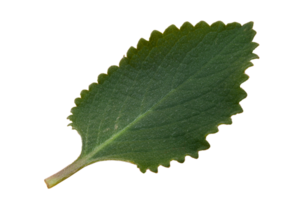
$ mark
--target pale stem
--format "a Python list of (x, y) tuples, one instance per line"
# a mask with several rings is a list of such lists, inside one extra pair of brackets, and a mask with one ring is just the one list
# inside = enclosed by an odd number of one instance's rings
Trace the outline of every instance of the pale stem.
[(87, 163), (85, 159), (79, 159), (79, 157), (76, 157), (74, 160), (60, 169), (42, 179), (43, 184), (44, 183), (46, 190), (50, 190), (54, 188), (68, 180), (72, 177), (77, 174), (81, 171), (87, 167), (88, 167)]

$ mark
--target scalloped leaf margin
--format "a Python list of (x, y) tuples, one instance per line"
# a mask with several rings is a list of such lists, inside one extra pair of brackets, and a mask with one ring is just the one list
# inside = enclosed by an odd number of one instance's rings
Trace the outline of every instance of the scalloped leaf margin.
[[(134, 45), (130, 45), (126, 48), (125, 52), (118, 61), (117, 64), (108, 65), (105, 70), (105, 72), (100, 72), (95, 76), (95, 80), (87, 84), (86, 88), (82, 88), (78, 93), (78, 96), (75, 97), (72, 102), (73, 106), (70, 107), (68, 111), (69, 113), (64, 119), (68, 121), (65, 127), (69, 127), (71, 131), (76, 131), (71, 122), (68, 116), (72, 115), (72, 107), (79, 105), (88, 92), (93, 89), (95, 85), (104, 83), (109, 77), (113, 73), (121, 67), (126, 64), (130, 64), (131, 59), (133, 59), (143, 48), (148, 47), (152, 47), (156, 46), (158, 40), (168, 35), (178, 32), (178, 31), (187, 32), (191, 31), (192, 29), (209, 27), (216, 30), (221, 27), (223, 28), (225, 27), (234, 28), (237, 26), (247, 26), (251, 29), (253, 29), (251, 37), (253, 37), (253, 42), (252, 46), (254, 55), (253, 56), (253, 60), (248, 63), (245, 68), (244, 73), (248, 76), (241, 85), (242, 89), (246, 90), (248, 97), (242, 100), (240, 104), (244, 109), (242, 102), (249, 98), (251, 96), (243, 86), (246, 82), (250, 81), (252, 77), (246, 72), (251, 68), (256, 66), (254, 60), (262, 60), (262, 57), (258, 54), (254, 52), (263, 45), (259, 42), (255, 41), (255, 39), (258, 35), (259, 32), (255, 29), (256, 25), (256, 22), (252, 20), (242, 23), (237, 21), (227, 22), (227, 23), (222, 20), (217, 20), (210, 23), (206, 20), (200, 20), (194, 23), (188, 20), (182, 22), (179, 27), (176, 23), (171, 23), (166, 26), (162, 31), (158, 29), (151, 29), (149, 33), (147, 38), (143, 37), (139, 37)], [(234, 122), (233, 117), (244, 113), (236, 113), (230, 117), (226, 122), (218, 123), (212, 131), (204, 136), (209, 143), (208, 137), (211, 135), (215, 135), (221, 132), (220, 126), (233, 126)], [(161, 165), (157, 167), (171, 168), (172, 166), (171, 161), (182, 163), (186, 162), (186, 157), (183, 162), (183, 160), (178, 161), (174, 160), (170, 160), (170, 164), (169, 167)], [(200, 159), (200, 151), (199, 153), (199, 157), (195, 158), (188, 155), (185, 156), (194, 159)], [(207, 150), (209, 150), (213, 147), (210, 142), (211, 148)], [(152, 172), (149, 169), (145, 171)], [(135, 165), (133, 162), (129, 164)]]

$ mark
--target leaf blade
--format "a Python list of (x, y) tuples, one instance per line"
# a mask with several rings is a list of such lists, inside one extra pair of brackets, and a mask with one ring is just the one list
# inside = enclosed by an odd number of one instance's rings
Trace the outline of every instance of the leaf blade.
[(231, 115), (243, 112), (239, 102), (246, 97), (246, 93), (239, 85), (249, 78), (244, 72), (248, 67), (252, 66), (251, 60), (259, 57), (251, 52), (259, 45), (252, 42), (256, 32), (252, 29), (253, 23), (248, 23), (242, 26), (236, 22), (226, 25), (221, 22), (216, 22), (210, 26), (203, 22), (199, 22), (195, 27), (186, 21), (179, 30), (174, 24), (167, 28), (163, 34), (157, 31), (153, 31), (148, 42), (141, 38), (136, 49), (132, 47), (127, 51), (127, 56), (122, 59), (119, 67), (115, 66), (109, 67), (108, 75), (100, 74), (97, 84), (92, 84), (88, 91), (81, 91), (81, 98), (75, 99), (76, 107), (70, 111), (74, 114), (68, 117), (72, 121), (71, 126), (78, 131), (82, 138), (82, 152), (79, 158), (86, 161), (85, 165), (104, 160), (122, 160), (136, 164), (143, 173), (148, 169), (156, 173), (158, 165), (169, 166), (172, 159), (183, 163), (186, 154), (197, 159), (199, 150), (204, 150), (210, 148), (206, 139), (207, 135), (218, 131), (217, 126), (221, 124), (231, 124)]

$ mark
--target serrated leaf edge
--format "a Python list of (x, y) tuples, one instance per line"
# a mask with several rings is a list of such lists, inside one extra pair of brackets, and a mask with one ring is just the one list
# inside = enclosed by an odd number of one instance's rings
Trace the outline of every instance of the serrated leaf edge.
[[(118, 61), (117, 64), (113, 64), (106, 67), (105, 72), (100, 72), (95, 76), (95, 80), (88, 84), (78, 92), (78, 96), (74, 98), (72, 102), (73, 106), (70, 107), (68, 115), (64, 119), (70, 122), (65, 126), (76, 132), (76, 128), (71, 126), (72, 122), (68, 120), (68, 116), (72, 115), (71, 108), (76, 106), (76, 99), (84, 98), (85, 94), (89, 91), (92, 90), (94, 85), (103, 83), (104, 81), (108, 79), (110, 75), (116, 71), (120, 67), (124, 64), (128, 63), (132, 57), (138, 53), (144, 47), (156, 42), (157, 38), (162, 37), (166, 35), (174, 33), (176, 31), (181, 31), (187, 28), (194, 28), (203, 26), (216, 27), (219, 25), (226, 26), (231, 25), (240, 26), (244, 26), (249, 24), (247, 23), (252, 23), (253, 30), (256, 26), (255, 21), (251, 20), (244, 23), (238, 22), (237, 21), (225, 23), (223, 20), (217, 20), (210, 23), (206, 20), (198, 20), (195, 24), (188, 20), (182, 22), (179, 26), (173, 22), (169, 24), (161, 31), (157, 29), (151, 29), (149, 33), (147, 38), (139, 37), (134, 45), (129, 45), (126, 49), (124, 53)], [(182, 159), (170, 159), (169, 165), (165, 167), (165, 164), (159, 164), (156, 171), (152, 171), (148, 168), (146, 168), (146, 172), (155, 173), (159, 173), (159, 169), (162, 167), (167, 168), (172, 168), (172, 161), (175, 161), (177, 163), (182, 163), (182, 161), (186, 162), (187, 157), (194, 159), (198, 159), (201, 157), (199, 152), (199, 157), (195, 157), (187, 153)], [(233, 126), (235, 122), (234, 121), (233, 117), (240, 115), (245, 113), (237, 113), (237, 114), (230, 116), (228, 120), (232, 123), (220, 123), (215, 126), (215, 131), (205, 134), (205, 138), (208, 142), (208, 136), (213, 135), (220, 133), (220, 127), (224, 125), (229, 126)], [(243, 85), (251, 79), (250, 75), (246, 73), (250, 68), (255, 67), (255, 63), (252, 62), (253, 65), (246, 68), (244, 72), (248, 77), (248, 79), (241, 87), (246, 90)], [(132, 164), (138, 168), (137, 164), (127, 160), (120, 160), (120, 162), (124, 162)], [(262, 44), (256, 41), (258, 47), (252, 52), (255, 52)], [(261, 60), (262, 58), (260, 55), (256, 54), (256, 60)], [(253, 40), (258, 36), (258, 32), (256, 29), (256, 34)], [(99, 162), (93, 162), (88, 165), (93, 165)], [(243, 102), (251, 96), (249, 96), (242, 101)], [(214, 146), (209, 142), (211, 146), (209, 150)], [(240, 105), (244, 108), (241, 102)], [(141, 173), (143, 172), (137, 170)], [(79, 153), (80, 155), (80, 148)]]

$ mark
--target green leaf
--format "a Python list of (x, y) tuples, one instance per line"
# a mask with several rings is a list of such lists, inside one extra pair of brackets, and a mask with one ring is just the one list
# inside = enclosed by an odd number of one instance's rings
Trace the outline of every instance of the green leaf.
[(82, 90), (80, 98), (75, 99), (76, 107), (72, 108), (72, 115), (67, 118), (72, 121), (71, 125), (73, 129), (77, 130), (82, 139), (82, 153), (76, 161), (61, 171), (45, 180), (49, 188), (54, 186), (80, 169), (97, 161), (112, 160), (120, 160), (136, 164), (143, 173), (148, 169), (156, 173), (159, 165), (169, 167), (171, 159), (182, 163), (187, 155), (198, 158), (198, 151), (208, 149), (210, 144), (206, 141), (206, 136), (211, 133), (217, 133), (219, 124), (231, 124), (231, 115), (243, 112), (239, 102), (246, 97), (246, 92), (239, 85), (249, 78), (244, 72), (248, 67), (252, 66), (251, 60), (259, 57), (251, 52), (259, 45), (252, 41), (256, 33), (252, 28), (254, 23), (250, 22), (242, 26), (236, 22), (225, 25), (221, 22), (216, 22), (210, 26), (202, 21), (194, 26), (187, 22), (182, 25), (180, 29), (173, 25), (167, 28), (163, 34), (158, 31), (152, 31), (149, 41), (142, 39), (137, 43), (137, 48), (131, 47), (118, 66), (109, 67), (107, 74), (99, 74), (98, 83), (94, 83), (89, 86), (89, 90)]

